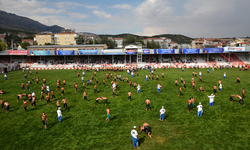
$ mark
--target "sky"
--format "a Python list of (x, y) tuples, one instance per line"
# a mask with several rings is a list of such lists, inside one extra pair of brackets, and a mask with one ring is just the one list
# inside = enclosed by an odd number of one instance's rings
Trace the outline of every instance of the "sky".
[(161, 34), (182, 34), (193, 38), (204, 37), (208, 38), (231, 37), (243, 37), (250, 36), (249, 23), (250, 25), (250, 13), (249, 8), (250, 4), (250, 0), (88, 0), (56, 0), (52, 1), (46, 0), (0, 0), (0, 10), (18, 15), (27, 17), (49, 26), (54, 25), (58, 25), (62, 27), (74, 29), (78, 32), (89, 32), (97, 34), (116, 34), (127, 33), (150, 36)]

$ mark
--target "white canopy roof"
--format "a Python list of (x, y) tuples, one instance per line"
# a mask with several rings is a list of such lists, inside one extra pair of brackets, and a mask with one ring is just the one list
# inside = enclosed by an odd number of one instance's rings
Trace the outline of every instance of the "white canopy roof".
[(125, 46), (125, 49), (138, 49), (138, 46), (134, 45), (129, 45)]

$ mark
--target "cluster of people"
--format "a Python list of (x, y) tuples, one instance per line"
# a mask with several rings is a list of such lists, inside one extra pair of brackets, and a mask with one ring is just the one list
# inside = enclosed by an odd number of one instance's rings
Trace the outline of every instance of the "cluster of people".
[[(121, 71), (119, 67), (116, 68), (111, 68), (107, 71), (114, 71), (114, 77), (112, 72), (106, 73), (106, 78), (103, 79), (103, 86), (106, 86), (106, 81), (111, 79), (111, 87), (113, 94), (111, 95), (117, 97), (116, 91), (118, 88), (118, 80), (123, 82), (127, 79), (127, 83), (137, 91), (137, 93), (141, 93), (141, 86), (135, 82), (134, 83), (126, 77), (121, 78), (121, 74), (117, 74), (116, 71)], [(52, 102), (56, 98), (54, 90), (50, 90), (50, 86), (46, 83), (46, 79), (44, 77), (43, 82), (41, 89), (41, 96), (40, 101), (46, 99), (47, 105), (52, 104), (50, 100), (52, 96)], [(17, 102), (23, 98), (21, 97), (26, 97), (33, 108), (37, 107), (36, 106), (36, 98), (35, 94), (32, 90), (29, 94), (23, 93), (19, 93), (17, 96)], [(68, 100), (64, 97), (61, 102), (58, 98), (56, 102), (57, 107), (58, 121), (61, 122), (62, 117), (62, 113), (61, 109), (60, 104), (63, 103), (64, 109), (68, 109)], [(87, 86), (91, 86), (95, 78), (97, 84), (94, 84), (94, 93), (97, 93), (98, 77), (96, 77), (97, 73), (95, 70), (91, 78), (86, 80)], [(75, 74), (76, 72), (78, 77), (82, 80), (84, 92), (83, 93), (83, 97), (84, 101), (88, 101), (87, 96), (86, 88), (84, 79), (85, 75), (84, 71), (82, 72), (82, 76), (80, 78), (80, 73), (75, 69)], [(131, 133), (134, 147), (139, 148), (138, 139), (138, 132), (136, 131), (136, 127), (135, 125)], [(56, 86), (57, 90), (61, 90), (61, 95), (64, 96), (65, 90), (66, 82), (64, 79), (62, 87), (60, 79), (57, 79)], [(143, 126), (139, 126), (140, 132), (144, 131), (152, 139), (151, 133), (151, 129), (148, 123), (144, 123)], [(215, 84), (213, 88), (213, 93), (207, 96), (210, 100), (210, 106), (214, 106), (214, 98), (217, 93), (217, 85)], [(150, 68), (150, 74), (146, 74), (146, 81), (155, 80), (159, 79), (158, 75), (154, 76), (154, 69)], [(245, 96), (245, 88), (242, 91), (242, 96), (238, 95), (231, 95), (229, 100), (233, 102), (233, 98), (236, 97), (240, 99), (239, 104), (242, 102), (243, 105), (245, 105), (243, 100)], [(188, 112), (195, 107), (195, 99), (192, 97), (188, 99)], [(197, 78), (197, 73), (192, 71), (191, 86), (192, 90), (195, 90), (196, 85), (195, 82), (195, 78)], [(94, 105), (98, 105), (98, 103), (103, 99), (105, 106), (107, 106), (108, 97), (96, 97)], [(198, 117), (202, 117), (203, 113), (203, 107), (200, 101), (198, 106), (197, 104), (197, 113)], [(6, 113), (8, 113), (10, 107), (8, 102), (1, 99), (1, 103), (2, 109), (6, 108)], [(181, 78), (181, 83), (184, 87), (180, 86), (179, 90), (180, 92), (178, 96), (183, 96), (182, 89), (186, 87), (186, 83), (182, 76)], [(21, 89), (25, 91), (25, 90), (30, 91), (30, 85), (33, 83), (29, 80), (26, 85), (26, 90), (24, 82), (21, 85)], [(160, 118), (159, 120), (163, 121), (166, 113), (163, 105), (159, 112)], [(41, 115), (43, 123), (46, 130), (47, 128), (47, 116), (44, 111)], [(151, 102), (148, 97), (145, 101), (146, 105), (146, 111), (151, 110), (150, 106)], [(127, 74), (131, 74), (132, 77), (135, 77), (135, 70), (131, 70), (127, 69)], [(23, 106), (26, 114), (28, 104), (24, 98), (23, 102)], [(110, 121), (110, 106), (106, 111), (107, 116), (106, 120)], [(73, 85), (76, 94), (78, 91), (78, 84), (74, 81)], [(222, 91), (222, 80), (218, 80), (219, 91)], [(158, 93), (160, 93), (162, 88), (162, 84), (157, 84)], [(33, 82), (37, 81), (37, 86), (39, 83), (39, 77), (33, 77)], [(129, 90), (128, 95), (128, 100), (130, 103), (132, 94)], [(199, 82), (202, 83), (202, 74), (200, 70), (199, 75)], [(175, 87), (178, 87), (179, 81), (176, 79), (174, 83)], [(240, 84), (240, 77), (237, 77), (236, 84)], [(202, 85), (199, 89), (199, 91), (206, 91)], [(27, 74), (24, 74), (24, 79), (27, 80)], [(224, 73), (223, 79), (227, 78), (226, 77), (226, 73)], [(164, 73), (162, 73), (162, 78), (164, 78)], [(31, 71), (28, 72), (32, 75)], [(44, 95), (46, 91), (46, 96)]]

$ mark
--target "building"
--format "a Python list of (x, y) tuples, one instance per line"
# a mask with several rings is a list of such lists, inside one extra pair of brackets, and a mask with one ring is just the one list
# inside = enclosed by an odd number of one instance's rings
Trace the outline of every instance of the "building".
[(21, 39), (21, 41), (22, 43), (27, 42), (31, 45), (33, 45), (33, 40), (29, 39)]
[[(147, 41), (151, 41), (149, 42), (154, 41), (155, 43), (159, 43), (159, 44), (166, 41), (167, 38), (163, 37), (159, 38), (147, 38), (143, 40), (144, 44), (147, 44)], [(171, 38), (170, 41), (171, 43)]]
[(54, 34), (51, 32), (41, 32), (37, 34), (36, 34), (34, 38), (34, 41), (37, 41), (37, 44), (40, 45), (45, 45), (45, 43), (56, 44), (55, 37), (54, 39)]
[(28, 35), (24, 33), (20, 33), (19, 32), (18, 37), (23, 38), (25, 38), (29, 36), (30, 35)]
[(62, 45), (76, 45), (76, 41), (78, 37), (78, 34), (74, 31), (76, 30), (68, 29), (63, 29), (60, 33), (56, 33), (54, 36), (55, 42), (55, 44)]
[(105, 44), (98, 44), (94, 45), (52, 45), (36, 46), (29, 46), (28, 45), (27, 50), (103, 50), (107, 49), (107, 45)]
[(117, 48), (122, 48), (123, 46), (123, 38), (115, 38), (115, 42), (117, 43)]
[(0, 34), (0, 40), (4, 42), (5, 42), (5, 34)]
[(205, 39), (203, 38), (198, 38), (196, 39), (191, 42), (192, 48), (203, 48), (204, 47)]

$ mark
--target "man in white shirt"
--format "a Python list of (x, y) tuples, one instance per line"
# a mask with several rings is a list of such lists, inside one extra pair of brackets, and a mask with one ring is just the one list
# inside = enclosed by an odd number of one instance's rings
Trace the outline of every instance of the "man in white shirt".
[(159, 113), (160, 115), (160, 119), (159, 120), (163, 121), (164, 119), (164, 118), (166, 111), (164, 108), (164, 106), (162, 106), (162, 110), (161, 108)]
[(60, 109), (60, 106), (57, 111), (59, 123), (61, 122), (62, 114), (62, 113)]
[(82, 74), (83, 78), (85, 76), (85, 72), (83, 70)]
[(140, 89), (140, 85), (138, 83), (137, 89), (137, 93), (141, 93)]
[(83, 83), (84, 81), (84, 76), (81, 77), (82, 81)]
[(5, 73), (4, 76), (5, 80), (7, 80), (7, 75)]
[(146, 75), (146, 81), (148, 81), (148, 75)]
[(198, 111), (197, 110), (198, 117), (201, 116), (202, 117), (203, 110), (202, 112), (203, 105), (202, 107), (201, 103), (200, 101), (198, 107), (197, 105)]
[(116, 84), (114, 82), (112, 85), (112, 91), (115, 87), (116, 89)]
[(47, 93), (49, 93), (50, 92), (49, 87), (50, 86), (46, 85)]
[(131, 74), (133, 78), (134, 76), (134, 74), (132, 70)]
[(202, 74), (200, 70), (199, 75), (201, 78), (202, 76)]
[(127, 71), (127, 74), (129, 74), (129, 68)]
[(135, 147), (136, 145), (138, 149), (139, 148), (138, 141), (138, 134), (136, 130), (136, 126), (134, 126), (134, 128), (131, 132), (134, 149)]
[(36, 94), (32, 91), (31, 90), (32, 96), (33, 98), (35, 95)]
[(207, 95), (208, 98), (210, 98), (210, 107), (212, 105), (213, 107), (214, 103), (214, 99), (215, 95), (211, 94), (211, 96), (209, 96)]
[(226, 78), (226, 72), (224, 72), (223, 80), (224, 79)]
[(161, 91), (160, 89), (163, 87), (159, 84), (157, 85), (158, 93), (162, 92)]
[(222, 91), (222, 84), (219, 84), (219, 91)]

